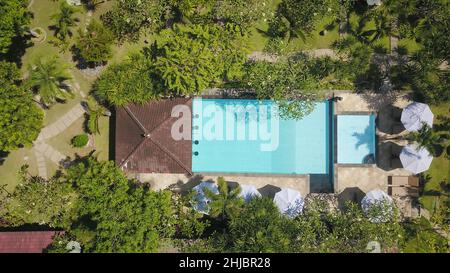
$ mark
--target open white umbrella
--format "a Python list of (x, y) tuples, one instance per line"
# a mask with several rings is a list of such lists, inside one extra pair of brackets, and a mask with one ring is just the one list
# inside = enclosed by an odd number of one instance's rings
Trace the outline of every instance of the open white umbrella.
[(275, 205), (279, 208), (280, 212), (287, 216), (291, 218), (298, 216), (302, 212), (304, 204), (304, 200), (299, 192), (295, 190), (287, 188), (283, 188), (283, 189), (275, 194), (274, 201)]
[(218, 188), (216, 184), (211, 182), (203, 182), (193, 188), (193, 190), (198, 194), (196, 194), (194, 202), (191, 202), (191, 204), (196, 211), (206, 214), (208, 214), (210, 209), (208, 205), (211, 201), (210, 199), (206, 197), (206, 196), (204, 192), (205, 187), (215, 194), (219, 194)]
[(432, 155), (429, 152), (426, 148), (419, 148), (416, 144), (411, 144), (404, 147), (403, 148), (400, 154), (400, 160), (404, 168), (410, 171), (415, 174), (417, 174), (428, 170), (433, 159)]
[[(393, 201), (391, 197), (386, 194), (388, 193), (378, 189), (374, 189), (376, 190), (369, 191), (361, 201), (361, 205), (362, 209), (371, 222), (376, 223), (385, 222), (389, 220), (393, 215)], [(375, 209), (373, 208), (378, 207)]]
[(376, 5), (378, 6), (381, 5), (381, 0), (366, 0), (367, 4), (371, 6)]
[(257, 197), (261, 197), (261, 195), (260, 193), (255, 186), (246, 184), (242, 184), (241, 186), (240, 184), (241, 190), (239, 197), (242, 197), (245, 201), (249, 202), (252, 198)]
[(434, 116), (431, 110), (427, 104), (417, 102), (413, 102), (403, 109), (401, 117), (401, 121), (405, 127), (409, 131), (417, 131), (422, 128), (424, 122), (425, 123), (432, 127), (433, 121)]

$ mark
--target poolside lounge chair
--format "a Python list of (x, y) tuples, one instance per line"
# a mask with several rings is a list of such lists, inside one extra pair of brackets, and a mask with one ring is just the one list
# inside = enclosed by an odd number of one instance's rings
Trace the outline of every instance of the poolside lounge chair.
[(388, 187), (388, 195), (398, 197), (408, 197), (406, 196), (415, 197), (419, 197), (419, 192), (418, 188), (409, 187), (399, 186), (391, 186), (393, 187)]
[(419, 181), (418, 177), (410, 176), (389, 176), (388, 179), (388, 194), (392, 196), (405, 197), (403, 196), (418, 197), (419, 195)]
[(405, 186), (418, 188), (419, 186), (419, 178), (415, 176), (389, 176), (388, 179), (388, 185), (391, 186)]

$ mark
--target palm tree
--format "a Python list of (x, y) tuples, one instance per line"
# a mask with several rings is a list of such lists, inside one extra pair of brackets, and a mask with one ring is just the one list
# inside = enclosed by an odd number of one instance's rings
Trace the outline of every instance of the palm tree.
[(77, 9), (68, 4), (66, 1), (62, 1), (60, 5), (60, 8), (59, 12), (51, 16), (50, 18), (55, 21), (55, 36), (59, 39), (64, 41), (67, 37), (72, 35), (72, 33), (70, 29), (71, 27), (75, 26), (78, 19), (74, 18), (74, 15), (77, 11)]
[(60, 59), (56, 56), (53, 56), (39, 59), (29, 68), (29, 77), (26, 84), (30, 88), (38, 92), (41, 98), (42, 103), (47, 105), (52, 104), (58, 99), (65, 99), (63, 98), (73, 97), (73, 95), (68, 87), (64, 82), (67, 80), (71, 79), (71, 77), (67, 70), (68, 66), (60, 61)]
[(227, 217), (232, 217), (236, 214), (243, 203), (243, 199), (238, 197), (242, 189), (239, 186), (234, 189), (230, 191), (227, 183), (223, 177), (219, 177), (217, 181), (218, 185), (219, 194), (215, 194), (208, 189), (204, 189), (205, 196), (211, 200), (210, 204), (210, 215), (213, 217), (220, 217), (223, 222)]
[(100, 134), (99, 125), (99, 118), (102, 116), (110, 116), (111, 114), (108, 110), (105, 111), (101, 106), (97, 107), (93, 107), (87, 103), (85, 103), (85, 106), (87, 110), (88, 116), (87, 126), (90, 133), (93, 134)]
[(407, 137), (409, 141), (416, 142), (418, 143), (419, 147), (421, 147), (426, 148), (434, 157), (436, 154), (436, 148), (442, 141), (441, 137), (440, 135), (435, 133), (431, 127), (428, 124), (424, 123), (424, 124), (420, 130), (412, 133)]

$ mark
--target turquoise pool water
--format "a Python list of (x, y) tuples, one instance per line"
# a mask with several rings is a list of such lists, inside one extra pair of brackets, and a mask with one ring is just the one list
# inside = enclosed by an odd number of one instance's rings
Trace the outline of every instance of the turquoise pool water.
[(371, 164), (375, 163), (376, 146), (375, 139), (375, 115), (337, 115), (337, 162), (341, 164)]
[(261, 173), (284, 174), (328, 174), (330, 161), (330, 145), (329, 102), (317, 103), (315, 109), (312, 113), (300, 120), (289, 120), (278, 118), (276, 102), (268, 100), (205, 99), (194, 99), (193, 103), (192, 152), (192, 172), (234, 173)]

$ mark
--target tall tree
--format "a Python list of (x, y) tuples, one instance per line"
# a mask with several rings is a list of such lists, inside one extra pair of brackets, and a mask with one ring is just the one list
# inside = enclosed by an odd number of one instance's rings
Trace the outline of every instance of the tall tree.
[(31, 20), (31, 15), (26, 8), (28, 1), (24, 0), (2, 0), (0, 6), (0, 53), (7, 53), (8, 50), (12, 42), (12, 39), (17, 36), (23, 36), (28, 29), (28, 25)]
[(115, 38), (121, 41), (126, 40), (130, 40), (137, 41), (144, 29), (156, 30), (163, 25), (163, 21), (160, 19), (163, 17), (167, 7), (167, 0), (129, 0), (127, 1), (116, 1), (112, 9), (101, 17), (102, 20), (114, 34)]
[(55, 35), (58, 39), (62, 40), (66, 40), (66, 38), (72, 35), (71, 28), (76, 25), (77, 20), (74, 16), (78, 9), (68, 4), (66, 1), (62, 1), (59, 8), (59, 12), (55, 14), (50, 17), (54, 22), (55, 31)]
[(411, 141), (414, 142), (418, 143), (419, 147), (422, 147), (427, 149), (433, 156), (437, 156), (437, 151), (436, 147), (440, 145), (442, 143), (442, 139), (441, 135), (437, 134), (433, 130), (428, 124), (424, 124), (422, 128), (415, 132), (410, 133), (407, 138)]
[(72, 96), (71, 90), (69, 88), (64, 82), (72, 78), (68, 71), (69, 66), (61, 61), (61, 59), (57, 56), (51, 56), (49, 57), (41, 57), (30, 66), (29, 71), (29, 76), (27, 80), (26, 85), (37, 91), (40, 96), (43, 103), (49, 105), (55, 103), (57, 99), (64, 99)]
[(206, 88), (227, 78), (231, 79), (237, 77), (241, 74), (242, 66), (246, 59), (243, 49), (238, 46), (240, 34), (239, 28), (228, 25), (224, 27), (220, 27), (215, 25), (193, 25), (185, 26), (177, 24), (173, 29), (169, 29), (163, 30), (160, 34), (161, 38), (157, 43), (157, 56), (154, 67), (168, 89), (180, 95), (200, 94)]
[(103, 24), (93, 19), (87, 27), (86, 30), (87, 31), (79, 30), (79, 36), (77, 40), (76, 47), (78, 48), (80, 56), (88, 63), (92, 63), (97, 65), (106, 62), (112, 55), (112, 44), (114, 40), (111, 32), (103, 26)]
[(12, 194), (4, 211), (0, 212), (6, 220), (14, 226), (19, 226), (25, 224), (34, 224), (47, 225), (54, 227), (67, 228), (68, 226), (71, 210), (74, 204), (75, 196), (70, 184), (60, 181), (52, 177), (49, 181), (39, 177), (28, 175), (28, 166), (24, 165), (21, 169), (20, 174), (20, 182)]
[(30, 145), (37, 137), (43, 124), (43, 112), (33, 102), (32, 93), (24, 91), (22, 87), (17, 85), (20, 73), (15, 64), (12, 63), (0, 62), (0, 129), (0, 151), (11, 151), (26, 145)]
[(217, 194), (212, 193), (208, 188), (204, 189), (206, 195), (211, 201), (210, 205), (210, 210), (209, 214), (213, 217), (220, 217), (223, 222), (226, 218), (230, 218), (238, 213), (243, 202), (242, 198), (239, 198), (239, 193), (241, 192), (241, 188), (239, 186), (234, 189), (230, 190), (226, 181), (223, 177), (218, 177), (217, 181), (219, 193)]
[(310, 113), (314, 108), (316, 102), (324, 98), (324, 94), (323, 90), (327, 83), (323, 80), (329, 72), (318, 69), (314, 69), (316, 61), (303, 54), (290, 56), (288, 59), (282, 59), (275, 63), (271, 63), (263, 61), (254, 62), (247, 65), (247, 71), (245, 80), (249, 87), (256, 91), (257, 96), (261, 99), (272, 99), (278, 102), (281, 116), (286, 118), (299, 119)]
[(119, 106), (133, 102), (138, 103), (144, 103), (152, 99), (156, 99), (162, 95), (164, 90), (159, 82), (158, 77), (153, 70), (152, 62), (142, 55), (140, 54), (130, 56), (130, 58), (118, 64), (112, 64), (104, 71), (94, 85), (94, 93), (99, 99), (112, 105)]
[(84, 242), (86, 251), (103, 252), (155, 252), (162, 238), (168, 238), (174, 235), (176, 220), (173, 216), (173, 208), (171, 201), (171, 193), (167, 191), (155, 192), (144, 185), (140, 185), (135, 181), (130, 181), (121, 170), (117, 167), (113, 161), (101, 162), (89, 157), (89, 159), (70, 168), (66, 178), (68, 182), (74, 184), (79, 197), (76, 207), (78, 219), (74, 223), (90, 223), (85, 225), (74, 225), (74, 234), (90, 232), (94, 234), (91, 240)]
[(212, 243), (219, 252), (249, 252), (253, 253), (268, 252), (291, 252), (292, 234), (288, 231), (293, 227), (291, 221), (287, 218), (281, 215), (278, 209), (274, 204), (272, 200), (268, 198), (252, 198), (243, 208), (240, 212), (228, 221), (228, 230), (224, 233), (217, 234), (212, 238)]

